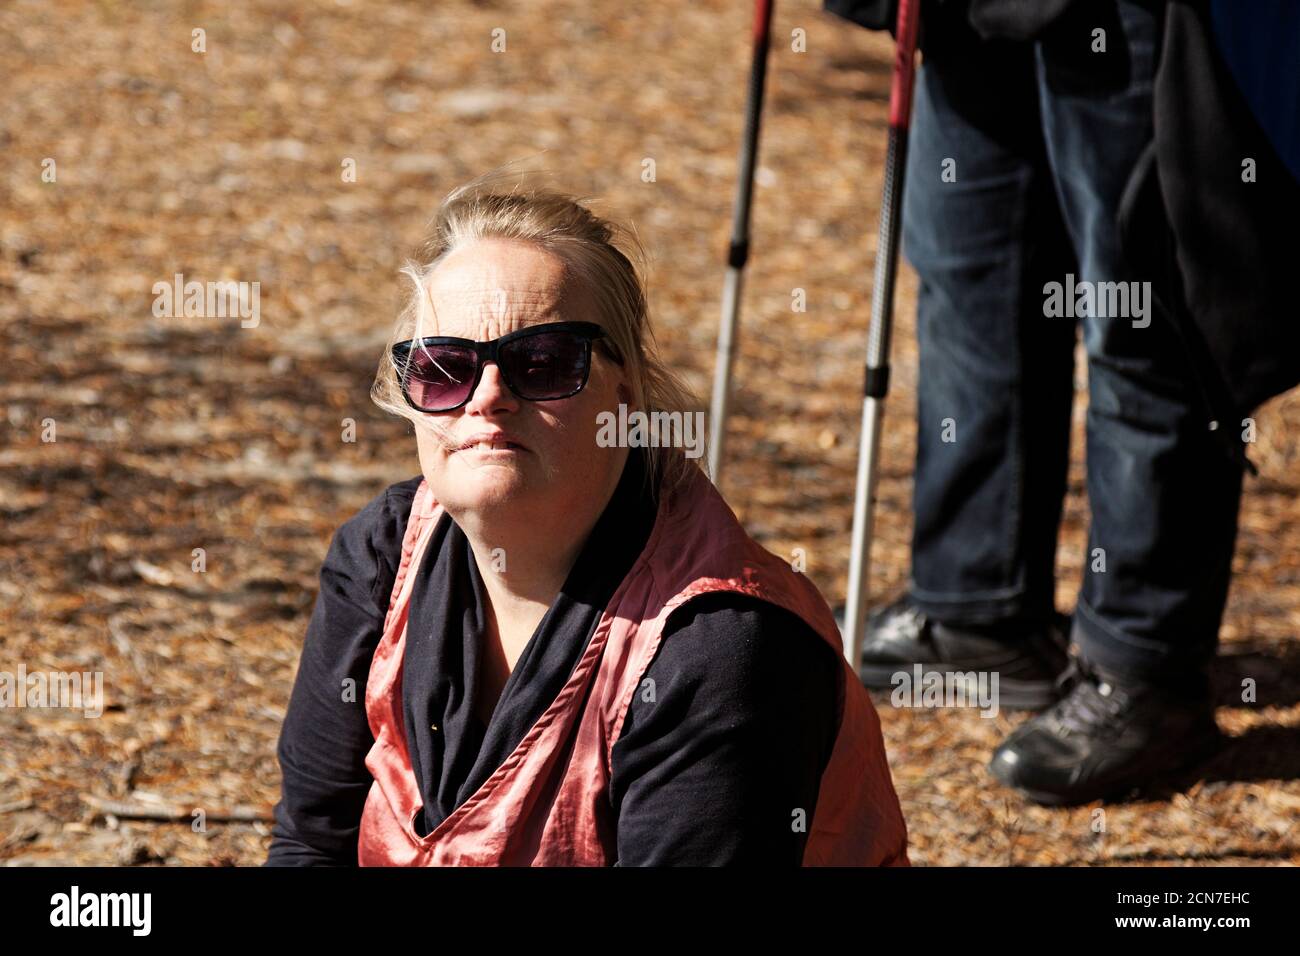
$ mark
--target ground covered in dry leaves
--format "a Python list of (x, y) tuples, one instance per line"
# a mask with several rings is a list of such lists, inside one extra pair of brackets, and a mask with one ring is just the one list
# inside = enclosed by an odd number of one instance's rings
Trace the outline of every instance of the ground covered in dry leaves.
[[(708, 391), (748, 66), (749, 8), (737, 3), (318, 3), (289, 14), (282, 4), (11, 3), (0, 10), (0, 141), (5, 159), (0, 198), (0, 669), (103, 671), (107, 710), (93, 721), (62, 711), (0, 711), (0, 862), (15, 864), (260, 864), (279, 783), (275, 745), (331, 532), (388, 484), (419, 473), (410, 429), (369, 405), (367, 391), (402, 288), (397, 272), (444, 192), (495, 165), (538, 152), (604, 211), (631, 219), (654, 255), (650, 296), (662, 344), (703, 397)], [(778, 5), (725, 494), (753, 534), (778, 555), (806, 549), (810, 575), (834, 604), (845, 594), (861, 374), (888, 92), (890, 44), (802, 2)], [(877, 699), (918, 865), (1300, 862), (1300, 682), (1296, 635), (1300, 614), (1299, 400), (1290, 397), (1260, 413), (1231, 597), (1216, 676), (1220, 723), (1237, 745), (1196, 778), (1137, 802), (1073, 810), (1040, 809), (994, 786), (983, 767), (992, 748), (1022, 716), (895, 709)], [(914, 394), (913, 277), (903, 277), (872, 582), (884, 598), (906, 577)], [(152, 285), (174, 276), (261, 282), (261, 321), (154, 318)], [(1060, 603), (1070, 608), (1084, 551), (1080, 419), (1060, 558)], [(1241, 703), (1242, 678), (1257, 680), (1257, 703)], [(791, 312), (794, 288), (807, 290), (807, 312)], [(341, 163), (356, 160), (357, 182), (342, 182)], [(206, 30), (206, 53), (191, 50), (194, 28)], [(492, 52), (493, 29), (505, 29), (506, 51)], [(193, 549), (205, 549), (206, 572), (192, 571)], [(41, 181), (44, 159), (55, 160), (56, 182)], [(356, 442), (342, 441), (345, 418), (356, 420)], [(656, 182), (642, 181), (644, 159), (655, 159)], [(806, 51), (791, 50), (793, 30), (806, 31)]]

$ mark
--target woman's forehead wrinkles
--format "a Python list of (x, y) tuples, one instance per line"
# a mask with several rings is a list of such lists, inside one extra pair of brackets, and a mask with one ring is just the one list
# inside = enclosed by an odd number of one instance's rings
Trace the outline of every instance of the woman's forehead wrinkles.
[(521, 294), (502, 289), (486, 290), (471, 293), (435, 297), (435, 306), (441, 314), (462, 316), (506, 318), (517, 317), (522, 319), (537, 316), (558, 315), (561, 310), (561, 298), (553, 295)]
[(436, 289), (433, 296), (435, 301), (440, 300), (501, 305), (514, 304), (559, 303), (563, 297), (561, 290), (520, 290), (497, 287), (483, 287), (471, 289)]
[(440, 333), (487, 340), (524, 326), (564, 320), (568, 318), (562, 306), (562, 296), (550, 291), (516, 290), (496, 288), (450, 290), (433, 296)]

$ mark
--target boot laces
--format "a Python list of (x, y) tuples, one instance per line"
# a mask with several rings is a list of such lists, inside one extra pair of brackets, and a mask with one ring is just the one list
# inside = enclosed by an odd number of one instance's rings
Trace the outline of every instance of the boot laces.
[(1067, 668), (1057, 680), (1057, 688), (1069, 691), (1057, 706), (1055, 712), (1055, 722), (1067, 732), (1094, 733), (1121, 713), (1129, 702), (1129, 696), (1116, 686), (1105, 679), (1078, 657), (1072, 656)]

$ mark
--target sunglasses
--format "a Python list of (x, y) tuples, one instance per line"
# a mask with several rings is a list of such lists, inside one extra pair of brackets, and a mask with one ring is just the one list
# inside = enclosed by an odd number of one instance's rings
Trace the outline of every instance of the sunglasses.
[[(570, 397), (580, 392), (588, 382), (593, 342), (608, 336), (600, 325), (590, 322), (557, 322), (526, 327), (485, 343), (463, 338), (435, 336), (395, 343), (391, 350), (403, 394), (408, 404), (422, 412), (446, 412), (465, 406), (478, 386), (486, 361), (496, 362), (506, 385), (518, 398), (530, 401), (550, 401)], [(621, 359), (611, 353), (612, 360), (621, 365)]]

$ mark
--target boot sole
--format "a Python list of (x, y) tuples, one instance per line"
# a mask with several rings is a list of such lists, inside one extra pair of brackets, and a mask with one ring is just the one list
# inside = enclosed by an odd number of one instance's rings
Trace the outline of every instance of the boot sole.
[(1084, 805), (1098, 800), (1107, 801), (1118, 800), (1136, 791), (1140, 792), (1167, 777), (1186, 772), (1207, 762), (1225, 749), (1229, 740), (1220, 732), (1213, 736), (1208, 736), (1197, 741), (1175, 761), (1165, 768), (1154, 770), (1146, 781), (1136, 784), (1118, 784), (1088, 795), (1065, 794), (1022, 787), (1005, 779), (990, 769), (991, 775), (1005, 786), (1015, 790), (1039, 805), (1055, 807)]

